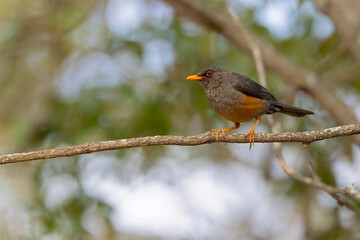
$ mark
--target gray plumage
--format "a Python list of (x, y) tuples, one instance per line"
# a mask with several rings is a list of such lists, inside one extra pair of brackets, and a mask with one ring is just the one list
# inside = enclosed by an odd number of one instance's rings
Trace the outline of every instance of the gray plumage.
[[(302, 117), (309, 114), (315, 114), (311, 111), (281, 103), (264, 87), (256, 82), (247, 77), (237, 73), (231, 72), (215, 67), (207, 67), (199, 72), (197, 76), (203, 76), (203, 79), (198, 81), (204, 88), (208, 100), (211, 106), (218, 114), (227, 119), (234, 122), (240, 122), (249, 121), (258, 116), (265, 114), (272, 114), (278, 112), (286, 114), (295, 117)], [(262, 109), (259, 111), (251, 110), (253, 108)], [(251, 98), (247, 98), (246, 96), (256, 98), (255, 101)], [(262, 100), (263, 101), (257, 101), (256, 99)]]

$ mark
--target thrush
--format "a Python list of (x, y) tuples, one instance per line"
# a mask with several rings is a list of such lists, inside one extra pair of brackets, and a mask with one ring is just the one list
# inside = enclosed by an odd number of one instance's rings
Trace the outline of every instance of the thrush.
[(279, 102), (265, 87), (245, 76), (237, 73), (231, 72), (215, 67), (207, 67), (199, 72), (198, 74), (187, 77), (187, 80), (195, 80), (199, 82), (204, 89), (211, 107), (222, 117), (235, 123), (233, 127), (220, 130), (211, 130), (216, 133), (216, 140), (218, 141), (220, 132), (224, 137), (226, 132), (236, 129), (240, 127), (240, 123), (255, 120), (255, 124), (252, 128), (244, 137), (245, 138), (249, 136), (250, 150), (252, 147), (255, 140), (254, 135), (256, 126), (259, 121), (261, 116), (265, 114), (273, 114), (279, 112), (294, 117), (303, 117), (310, 114), (314, 114), (314, 112)]

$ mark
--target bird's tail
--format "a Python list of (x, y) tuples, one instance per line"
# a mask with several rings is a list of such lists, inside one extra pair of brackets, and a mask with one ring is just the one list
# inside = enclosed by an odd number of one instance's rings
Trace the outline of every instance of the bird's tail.
[(314, 112), (300, 108), (285, 104), (278, 102), (273, 102), (271, 107), (272, 107), (278, 111), (276, 112), (278, 112), (289, 115), (289, 116), (298, 117), (303, 117), (307, 115), (314, 114)]

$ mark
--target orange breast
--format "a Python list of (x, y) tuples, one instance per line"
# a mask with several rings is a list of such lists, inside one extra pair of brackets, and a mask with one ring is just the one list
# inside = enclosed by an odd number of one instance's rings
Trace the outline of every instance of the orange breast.
[(241, 100), (236, 106), (236, 107), (231, 108), (231, 111), (230, 111), (225, 114), (219, 114), (223, 117), (228, 120), (235, 122), (245, 122), (250, 121), (256, 117), (257, 116), (263, 114), (267, 106), (267, 102), (264, 100), (242, 94)]

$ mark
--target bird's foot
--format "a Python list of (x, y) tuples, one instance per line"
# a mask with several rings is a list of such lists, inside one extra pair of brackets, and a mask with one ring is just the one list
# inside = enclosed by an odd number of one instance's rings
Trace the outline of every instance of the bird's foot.
[(244, 140), (248, 135), (249, 137), (249, 143), (250, 145), (249, 148), (250, 151), (253, 145), (254, 145), (255, 137), (254, 132), (256, 132), (252, 129), (251, 131), (246, 134), (245, 133)]
[(216, 133), (216, 139), (218, 143), (218, 138), (220, 133), (222, 133), (225, 138), (225, 133), (234, 129), (236, 129), (240, 127), (240, 124), (238, 123), (234, 123), (236, 124), (232, 127), (221, 130), (214, 130), (214, 129), (211, 131)]
[(221, 133), (222, 133), (225, 138), (225, 135), (226, 131), (225, 130), (227, 129), (219, 130), (212, 129), (211, 131), (216, 133), (216, 139), (218, 143), (219, 141), (218, 140), (220, 132)]

